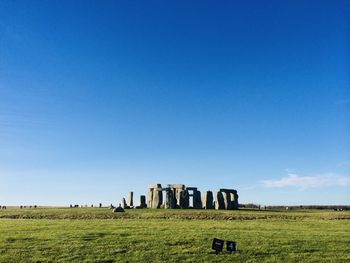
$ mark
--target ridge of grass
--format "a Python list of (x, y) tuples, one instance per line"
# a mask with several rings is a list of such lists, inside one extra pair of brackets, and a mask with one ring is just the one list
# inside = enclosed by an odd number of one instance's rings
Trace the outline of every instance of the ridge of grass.
[(206, 220), (210, 219), (215, 220), (261, 220), (265, 219), (270, 220), (279, 219), (292, 220), (315, 219), (323, 219), (330, 220), (334, 219), (339, 220), (350, 220), (350, 211), (313, 210), (295, 210), (291, 211), (279, 210), (260, 210), (246, 209), (226, 211), (224, 210), (207, 210), (185, 209), (175, 209), (170, 210), (162, 209), (127, 209), (125, 213), (113, 213), (110, 209), (104, 208), (42, 208), (28, 209), (16, 209), (0, 210), (0, 218), (17, 219), (104, 219), (178, 219), (189, 220), (193, 219), (202, 220)]

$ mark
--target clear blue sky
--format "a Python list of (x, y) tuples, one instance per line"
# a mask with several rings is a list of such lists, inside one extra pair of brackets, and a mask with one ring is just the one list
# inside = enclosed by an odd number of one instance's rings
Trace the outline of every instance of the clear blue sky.
[(146, 194), (148, 183), (179, 183), (214, 191), (221, 187), (238, 189), (240, 201), (264, 204), (350, 204), (350, 1), (58, 1), (0, 1), (0, 204), (25, 204), (116, 203), (132, 189), (136, 195)]

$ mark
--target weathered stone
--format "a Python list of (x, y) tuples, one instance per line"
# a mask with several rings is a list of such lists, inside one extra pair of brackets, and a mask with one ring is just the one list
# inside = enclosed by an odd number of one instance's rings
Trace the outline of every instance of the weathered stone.
[(140, 198), (140, 208), (146, 208), (147, 206), (146, 201), (146, 197), (143, 195), (141, 195)]
[(185, 209), (189, 207), (189, 194), (187, 190), (179, 190), (177, 191), (177, 195), (176, 200), (177, 198), (177, 204), (179, 208), (183, 208)]
[(121, 206), (124, 210), (125, 209), (129, 208), (124, 197), (123, 199), (122, 197), (122, 201)]
[(223, 197), (224, 201), (224, 206), (226, 210), (230, 210), (232, 209), (230, 193), (228, 192), (222, 192)]
[(151, 184), (147, 187), (150, 189), (157, 189), (162, 187), (161, 184)]
[(236, 193), (238, 192), (234, 189), (220, 188), (219, 191), (223, 192)]
[(231, 193), (231, 199), (232, 209), (237, 210), (238, 208), (238, 194), (236, 193)]
[(173, 190), (171, 188), (168, 188), (164, 191), (166, 191), (166, 195), (164, 207), (167, 209), (171, 209), (175, 208), (175, 199)]
[(205, 209), (212, 209), (214, 208), (213, 203), (213, 195), (212, 191), (206, 191), (205, 193), (204, 191), (203, 198), (202, 203), (203, 201), (202, 207)]
[(200, 191), (196, 190), (195, 192), (194, 190), (193, 199), (193, 208), (197, 209), (201, 209), (202, 207), (201, 195)]
[(148, 195), (147, 206), (148, 208), (152, 208), (153, 198), (153, 189), (149, 189)]
[[(146, 207), (153, 208), (165, 208), (169, 209), (174, 208), (189, 208), (191, 199), (191, 207), (198, 209), (202, 208), (207, 209), (238, 209), (238, 196), (236, 190), (223, 188), (214, 194), (210, 191), (208, 191), (203, 194), (203, 201), (200, 192), (196, 187), (187, 187), (183, 184), (168, 184), (166, 188), (162, 188), (161, 184), (150, 184), (147, 199), (147, 204), (145, 196), (140, 196), (140, 205), (136, 208), (142, 208)], [(132, 199), (132, 192), (129, 192), (128, 201), (126, 207), (134, 205)], [(163, 192), (164, 192), (165, 196), (163, 199)]]
[(222, 193), (223, 192), (217, 191), (214, 196), (215, 200), (215, 209), (220, 210), (218, 209), (222, 210), (220, 209), (225, 209), (225, 207), (224, 198)]
[(160, 190), (153, 190), (153, 197), (152, 204), (152, 208), (160, 208), (160, 206), (161, 206), (163, 202), (163, 198), (162, 191)]
[(181, 189), (176, 189), (175, 192), (176, 206), (178, 208), (180, 208), (180, 197), (182, 193), (183, 190)]
[(183, 184), (168, 184), (168, 187), (170, 188), (179, 189), (183, 189), (181, 190), (185, 189), (185, 185)]
[(227, 189), (223, 188), (219, 190), (221, 191), (220, 192), (224, 193), (223, 194), (225, 206), (225, 209), (229, 210), (238, 209), (238, 198), (237, 191), (234, 189)]
[(129, 207), (133, 207), (133, 192), (129, 192), (128, 195), (128, 199), (127, 204)]

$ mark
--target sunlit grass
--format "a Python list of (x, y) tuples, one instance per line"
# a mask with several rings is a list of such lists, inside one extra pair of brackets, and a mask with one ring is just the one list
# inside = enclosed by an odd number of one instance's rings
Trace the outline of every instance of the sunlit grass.
[[(220, 211), (182, 210), (129, 210), (124, 214), (113, 214), (109, 209), (65, 209), (9, 210), (0, 212), (0, 262), (7, 262), (128, 262), (179, 262), (183, 261), (192, 262), (314, 262), (350, 262), (350, 212), (319, 211)], [(236, 241), (238, 251), (233, 254), (212, 254), (211, 243), (214, 237)]]

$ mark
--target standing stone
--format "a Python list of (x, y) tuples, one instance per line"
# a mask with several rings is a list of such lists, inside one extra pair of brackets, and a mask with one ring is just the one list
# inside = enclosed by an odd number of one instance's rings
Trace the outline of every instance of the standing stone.
[(183, 184), (168, 184), (167, 187), (171, 189), (173, 192), (174, 199), (175, 203), (175, 207), (178, 208), (180, 207), (179, 202), (180, 204), (180, 197), (179, 193), (180, 191), (185, 189), (185, 185)]
[(133, 192), (129, 192), (128, 195), (128, 202), (127, 203), (129, 207), (133, 207)]
[(122, 207), (124, 209), (129, 208), (126, 202), (125, 198), (122, 198), (121, 208)]
[[(148, 208), (160, 208), (160, 206), (162, 203), (162, 193), (161, 196), (161, 200), (159, 200), (159, 192), (156, 194), (157, 191), (161, 191), (161, 184), (150, 184), (148, 187), (149, 190), (148, 195)], [(153, 202), (156, 201), (156, 203)], [(159, 203), (160, 201), (160, 205)]]
[(153, 189), (149, 189), (148, 195), (147, 206), (148, 208), (152, 208), (153, 206), (152, 207), (153, 197)]
[(175, 200), (173, 190), (171, 188), (167, 188), (165, 190), (166, 192), (166, 196), (165, 201), (164, 208), (168, 209), (172, 209), (175, 208)]
[(181, 195), (182, 195), (184, 190), (178, 189), (177, 188), (175, 196), (176, 200), (176, 206), (179, 208), (181, 208)]
[(146, 200), (146, 196), (145, 195), (141, 195), (140, 198), (140, 207), (142, 208), (146, 208), (147, 207)]
[(157, 188), (159, 189), (155, 189), (154, 188), (153, 193), (152, 208), (160, 208), (163, 202), (163, 197), (161, 188)]
[(212, 191), (206, 191), (205, 193), (204, 191), (203, 198), (203, 208), (206, 209), (212, 209), (214, 208), (213, 203), (213, 195)]
[(228, 192), (222, 192), (223, 197), (224, 201), (224, 206), (226, 210), (230, 210), (232, 209), (231, 200), (231, 194)]
[(200, 191), (196, 190), (195, 189), (193, 196), (193, 208), (197, 209), (201, 209), (202, 208), (201, 193)]
[(180, 208), (180, 193), (181, 195), (180, 191), (184, 191), (180, 189), (175, 189), (175, 195), (174, 193), (175, 201), (175, 206), (176, 208)]
[(232, 209), (237, 210), (238, 208), (238, 196), (237, 192), (233, 192), (235, 193), (231, 193), (232, 207)]
[(177, 202), (177, 204), (179, 208), (181, 208), (185, 209), (189, 207), (189, 194), (187, 190), (178, 190), (177, 193), (177, 198), (176, 196)]
[(231, 189), (220, 189), (221, 192), (228, 193), (229, 195), (230, 200), (230, 204), (228, 209), (238, 209), (238, 197), (237, 190)]
[(222, 192), (218, 191), (217, 191), (214, 196), (215, 200), (215, 209), (218, 210), (225, 209), (224, 198)]

